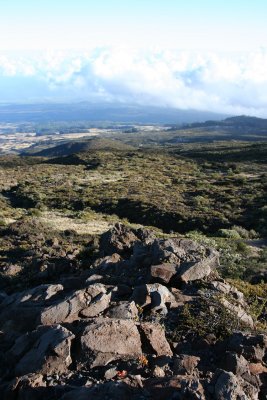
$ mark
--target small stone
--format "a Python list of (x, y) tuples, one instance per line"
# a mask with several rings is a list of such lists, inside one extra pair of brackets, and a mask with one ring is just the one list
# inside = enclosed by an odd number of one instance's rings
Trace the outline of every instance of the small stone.
[(258, 375), (264, 373), (266, 374), (267, 373), (267, 369), (266, 367), (261, 364), (263, 363), (250, 363), (249, 366), (249, 370), (252, 375)]
[(183, 355), (183, 354), (176, 358), (174, 360), (173, 370), (175, 375), (180, 375), (187, 374), (192, 375), (196, 368), (200, 360), (200, 358), (195, 356), (187, 355)]
[(153, 371), (153, 376), (158, 378), (162, 378), (165, 377), (165, 373), (163, 369), (161, 367), (157, 366), (156, 366)]
[(104, 378), (105, 376), (105, 379), (109, 380), (115, 378), (113, 377), (117, 376), (117, 372), (118, 372), (116, 368), (112, 368), (108, 369), (105, 373)]

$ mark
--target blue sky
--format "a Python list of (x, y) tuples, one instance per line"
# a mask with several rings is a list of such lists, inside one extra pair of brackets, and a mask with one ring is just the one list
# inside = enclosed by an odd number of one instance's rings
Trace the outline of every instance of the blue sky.
[(0, 103), (9, 102), (71, 101), (75, 100), (110, 101), (189, 108), (235, 114), (267, 116), (267, 0), (261, 0), (186, 0), (52, 0), (0, 0)]
[(0, 0), (0, 49), (4, 50), (45, 49), (80, 49), (94, 46), (126, 44), (137, 47), (162, 46), (199, 50), (248, 51), (266, 45), (267, 37), (267, 0), (216, 0), (101, 0)]

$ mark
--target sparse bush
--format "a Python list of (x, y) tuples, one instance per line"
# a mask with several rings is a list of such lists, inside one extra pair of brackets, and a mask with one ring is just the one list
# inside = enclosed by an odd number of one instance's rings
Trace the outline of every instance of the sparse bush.
[(225, 308), (217, 297), (213, 297), (206, 300), (203, 298), (196, 302), (192, 303), (186, 303), (181, 310), (177, 321), (176, 322), (177, 326), (169, 334), (173, 341), (180, 341), (184, 337), (195, 338), (200, 337), (204, 337), (209, 334), (214, 334), (218, 339), (222, 339), (232, 334), (235, 330), (239, 329), (242, 325), (239, 319), (236, 317)]
[(236, 226), (236, 225), (232, 227), (232, 230), (238, 233), (240, 237), (244, 239), (248, 239), (252, 237), (251, 236), (250, 231), (249, 231), (246, 229), (240, 226)]
[(239, 239), (241, 239), (241, 237), (239, 233), (236, 230), (232, 229), (220, 229), (218, 232), (219, 236), (226, 238), (238, 240)]

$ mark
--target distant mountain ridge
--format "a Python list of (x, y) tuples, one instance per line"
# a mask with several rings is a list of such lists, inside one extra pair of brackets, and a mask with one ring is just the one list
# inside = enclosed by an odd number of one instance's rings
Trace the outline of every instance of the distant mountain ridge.
[(23, 155), (30, 155), (46, 157), (55, 157), (68, 156), (72, 154), (83, 152), (99, 150), (131, 150), (140, 146), (146, 145), (151, 147), (161, 145), (161, 146), (181, 143), (194, 142), (207, 142), (225, 140), (243, 140), (247, 141), (256, 140), (261, 140), (265, 141), (267, 138), (267, 119), (244, 116), (237, 116), (224, 119), (221, 121), (207, 121), (203, 123), (195, 123), (183, 125), (182, 127), (175, 125), (171, 128), (160, 132), (134, 133), (126, 134), (122, 132), (114, 133), (108, 138), (103, 136), (87, 138), (63, 140), (60, 143), (53, 141), (48, 146), (47, 143), (41, 143), (33, 146), (21, 153)]
[(81, 103), (63, 104), (56, 103), (38, 104), (8, 104), (0, 105), (0, 123), (22, 123), (26, 122), (35, 123), (43, 123), (63, 121), (83, 121), (95, 123), (98, 122), (109, 122), (139, 124), (181, 124), (197, 122), (203, 122), (209, 119), (221, 120), (229, 115), (216, 113), (207, 111), (189, 110), (184, 110), (167, 107), (145, 106), (133, 104), (107, 103), (95, 104), (87, 102), (79, 102)]
[(212, 120), (208, 120), (202, 123), (195, 122), (193, 123), (183, 125), (182, 129), (189, 128), (196, 128), (219, 127), (229, 129), (227, 128), (240, 129), (256, 129), (257, 131), (266, 132), (267, 134), (267, 119), (260, 118), (251, 116), (242, 115), (238, 116), (229, 117), (223, 120), (219, 121)]

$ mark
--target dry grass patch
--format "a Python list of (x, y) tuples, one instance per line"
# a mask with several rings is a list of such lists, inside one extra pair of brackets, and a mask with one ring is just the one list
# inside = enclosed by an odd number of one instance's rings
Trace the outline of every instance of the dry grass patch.
[(53, 230), (59, 231), (72, 230), (79, 234), (101, 234), (109, 230), (112, 225), (109, 221), (101, 220), (99, 217), (88, 221), (85, 221), (81, 219), (76, 219), (65, 216), (58, 212), (46, 211), (48, 212), (42, 212), (39, 218), (42, 223), (48, 226)]

